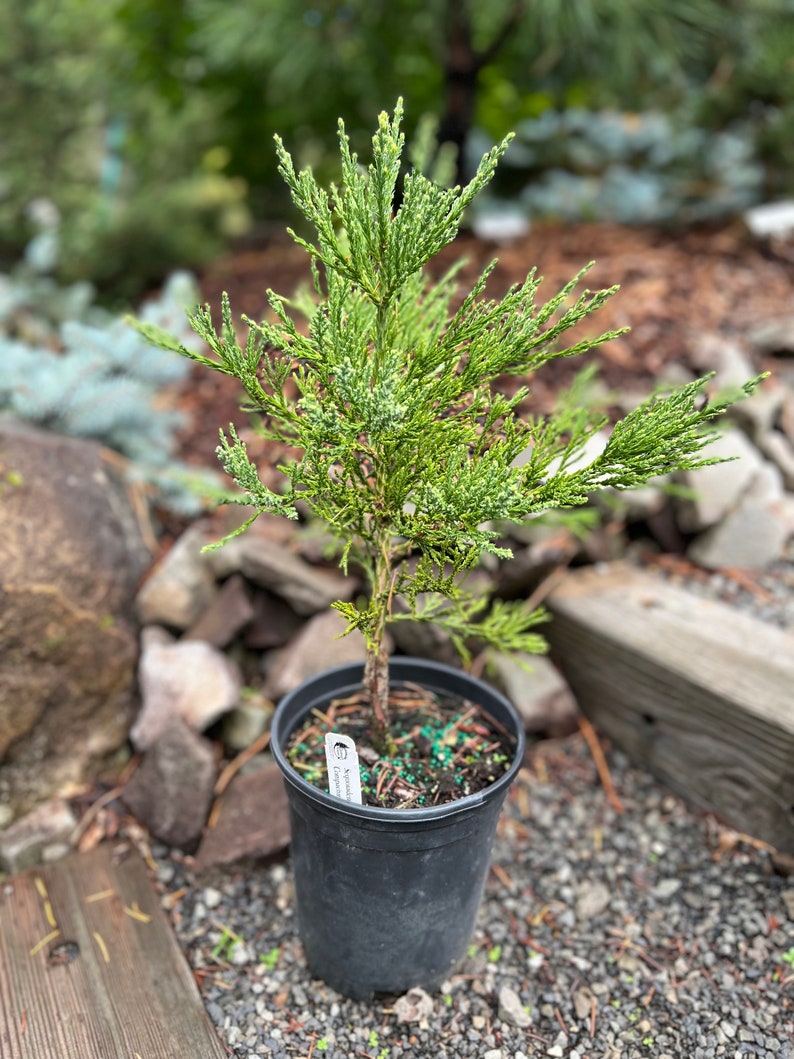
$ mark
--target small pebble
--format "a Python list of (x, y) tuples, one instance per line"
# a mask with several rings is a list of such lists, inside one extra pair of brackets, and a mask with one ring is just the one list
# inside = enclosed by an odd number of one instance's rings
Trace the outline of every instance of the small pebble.
[[(491, 873), (473, 940), (474, 954), (434, 992), (422, 989), (359, 1003), (343, 998), (309, 975), (297, 931), (290, 862), (230, 874), (213, 886), (195, 885), (188, 862), (159, 847), (154, 854), (159, 869), (172, 869), (171, 891), (186, 890), (170, 912), (176, 934), (199, 977), (206, 1009), (232, 1059), (287, 1059), (312, 1052), (313, 1059), (343, 1059), (360, 1054), (376, 1059), (422, 1059), (442, 1053), (460, 1059), (603, 1059), (733, 1059), (733, 1055), (794, 1059), (794, 1016), (782, 956), (792, 945), (792, 881), (773, 872), (769, 853), (740, 842), (716, 859), (718, 825), (662, 790), (657, 782), (616, 751), (609, 751), (610, 773), (626, 809), (620, 816), (611, 814), (588, 750), (580, 739), (537, 747), (543, 765), (529, 771), (508, 794), (493, 859), (510, 877), (511, 893)], [(219, 923), (245, 941), (234, 945), (219, 969), (213, 951), (220, 937)], [(498, 962), (487, 958), (499, 946)]]

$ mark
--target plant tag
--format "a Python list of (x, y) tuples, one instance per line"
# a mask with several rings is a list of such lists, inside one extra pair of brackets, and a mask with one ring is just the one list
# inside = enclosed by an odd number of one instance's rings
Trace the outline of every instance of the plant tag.
[(354, 742), (349, 736), (327, 732), (325, 739), (325, 749), (329, 781), (329, 793), (347, 802), (362, 804), (362, 799), (358, 756)]

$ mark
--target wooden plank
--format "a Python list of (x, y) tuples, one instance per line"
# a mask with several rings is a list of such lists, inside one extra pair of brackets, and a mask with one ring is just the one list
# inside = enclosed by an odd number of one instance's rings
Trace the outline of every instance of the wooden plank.
[(734, 827), (788, 852), (794, 852), (794, 635), (719, 602), (703, 599), (664, 579), (621, 563), (571, 572), (547, 600), (553, 618), (546, 630), (555, 661), (559, 664), (585, 714), (637, 762), (695, 805), (715, 811)]
[(194, 1059), (213, 1059), (227, 1056), (207, 1016), (196, 985), (139, 856), (128, 847), (105, 846), (10, 878), (0, 884), (0, 1055), (6, 1059)]

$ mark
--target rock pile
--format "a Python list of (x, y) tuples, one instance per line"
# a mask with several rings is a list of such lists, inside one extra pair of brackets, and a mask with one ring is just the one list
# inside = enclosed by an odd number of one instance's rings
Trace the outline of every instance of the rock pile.
[[(129, 737), (142, 762), (126, 789), (125, 803), (156, 837), (190, 852), (196, 850), (199, 865), (210, 866), (245, 857), (266, 855), (283, 846), (289, 836), (279, 780), (268, 758), (255, 755), (217, 802), (220, 761), (265, 740), (274, 701), (310, 675), (342, 662), (363, 660), (363, 646), (358, 636), (340, 637), (345, 623), (328, 605), (335, 599), (351, 599), (362, 587), (354, 577), (342, 577), (328, 543), (313, 525), (262, 517), (244, 534), (217, 551), (201, 551), (229, 529), (207, 519), (189, 527), (151, 572), (136, 596), (135, 609), (141, 627), (138, 675), (141, 703)], [(506, 530), (516, 558), (487, 572), (487, 587), (506, 597), (543, 598), (551, 575), (570, 564), (674, 552), (707, 572), (785, 570), (790, 578), (794, 562), (794, 317), (782, 317), (749, 336), (745, 346), (710, 335), (693, 343), (693, 362), (716, 367), (715, 389), (734, 386), (752, 376), (758, 367), (773, 366), (773, 374), (758, 394), (736, 406), (711, 452), (732, 461), (638, 492), (596, 498), (602, 525), (583, 540), (563, 525), (534, 522)], [(576, 704), (570, 691), (548, 659), (532, 658), (532, 672), (486, 654), (479, 659), (484, 675), (501, 686), (520, 707), (529, 732), (561, 736), (577, 726)], [(393, 650), (451, 661), (451, 645), (436, 631), (398, 623)], [(793, 591), (774, 617), (781, 624), (794, 624)], [(14, 861), (5, 851), (13, 844), (15, 823), (0, 839), (0, 860)], [(133, 682), (127, 661), (126, 691), (130, 695)], [(130, 726), (127, 707), (114, 713)]]

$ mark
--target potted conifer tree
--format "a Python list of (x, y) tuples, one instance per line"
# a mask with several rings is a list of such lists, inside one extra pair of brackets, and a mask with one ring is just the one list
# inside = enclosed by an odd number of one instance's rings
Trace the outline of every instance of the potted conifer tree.
[[(703, 451), (712, 437), (705, 428), (726, 406), (703, 400), (704, 379), (650, 399), (616, 425), (602, 454), (584, 467), (576, 460), (603, 420), (569, 400), (548, 418), (525, 414), (526, 386), (507, 396), (493, 385), (502, 376), (529, 377), (549, 359), (584, 353), (615, 335), (612, 331), (565, 346), (565, 334), (600, 307), (616, 288), (575, 294), (586, 268), (547, 303), (535, 303), (540, 282), (534, 272), (499, 300), (484, 296), (492, 262), (461, 300), (456, 267), (433, 279), (425, 265), (455, 238), (466, 207), (490, 181), (511, 137), (492, 148), (467, 186), (447, 188), (426, 176), (428, 150), (415, 152), (413, 168), (403, 176), (402, 102), (391, 116), (381, 113), (368, 167), (357, 160), (340, 121), (341, 183), (324, 191), (309, 170), (296, 173), (291, 156), (277, 138), (278, 165), (296, 206), (315, 231), (311, 240), (290, 232), (311, 258), (316, 293), (304, 328), (295, 323), (296, 305), (269, 290), (270, 320), (242, 319), (248, 335), (241, 344), (226, 295), (219, 330), (206, 306), (189, 317), (210, 353), (196, 353), (154, 326), (138, 325), (150, 342), (239, 379), (265, 434), (291, 448), (280, 493), (265, 486), (233, 426), (220, 436), (219, 459), (254, 512), (238, 533), (263, 511), (297, 519), (299, 501), (327, 524), (341, 543), (341, 568), (363, 571), (370, 590), (361, 600), (333, 604), (366, 643), (366, 665), (330, 669), (283, 699), (273, 723), (272, 747), (288, 786), (299, 925), (311, 971), (354, 998), (436, 984), (450, 973), (468, 945), (485, 880), (499, 808), (523, 758), (523, 732), (514, 708), (499, 693), (459, 669), (386, 655), (383, 635), (390, 621), (434, 622), (445, 629), (464, 656), (472, 639), (501, 651), (540, 652), (546, 645), (535, 629), (544, 616), (518, 603), (493, 602), (467, 589), (466, 576), (486, 553), (509, 559), (493, 525), (583, 503), (599, 487), (632, 488), (670, 471), (713, 463)], [(366, 804), (358, 804), (351, 789), (326, 790), (326, 770), (309, 756), (329, 736), (341, 760), (359, 748)]]

